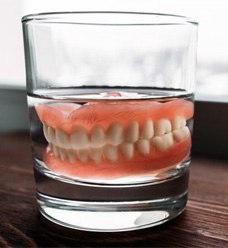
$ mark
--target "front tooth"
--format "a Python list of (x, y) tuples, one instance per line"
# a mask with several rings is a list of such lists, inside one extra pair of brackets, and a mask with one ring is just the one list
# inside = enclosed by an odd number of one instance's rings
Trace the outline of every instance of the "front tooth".
[(82, 150), (78, 150), (78, 156), (82, 163), (87, 163), (88, 161), (88, 150), (84, 149), (80, 149)]
[(134, 145), (131, 143), (122, 143), (120, 146), (121, 152), (126, 159), (128, 159), (128, 160), (133, 158), (134, 152)]
[(76, 155), (74, 150), (69, 149), (68, 151), (67, 149), (67, 156), (69, 161), (73, 164), (76, 162)]
[(98, 149), (94, 148), (95, 149), (91, 149), (91, 157), (94, 161), (96, 164), (100, 164), (102, 157), (102, 149)]
[(108, 143), (112, 144), (113, 145), (118, 145), (122, 143), (124, 138), (124, 135), (123, 128), (120, 123), (115, 123), (111, 125), (108, 130), (107, 137)]
[(93, 128), (91, 136), (91, 146), (95, 148), (101, 147), (105, 145), (105, 134), (103, 128), (101, 126), (97, 126)]
[(89, 141), (88, 136), (85, 130), (81, 128), (77, 129), (76, 129), (73, 133), (70, 138), (72, 148), (75, 149), (84, 149), (88, 147), (89, 145)]
[(189, 128), (185, 126), (186, 127), (183, 127), (179, 129), (173, 131), (173, 136), (176, 141), (179, 142), (183, 140), (189, 136), (190, 134)]
[(70, 141), (68, 136), (65, 132), (58, 128), (57, 127), (55, 134), (56, 138), (56, 142), (59, 147), (62, 147), (67, 149), (71, 148)]
[(143, 127), (142, 125), (141, 137), (144, 139), (151, 139), (153, 137), (154, 133), (153, 123), (152, 120), (146, 120), (148, 121), (144, 122)]
[(129, 125), (127, 130), (126, 131), (125, 138), (127, 142), (133, 143), (137, 141), (139, 137), (139, 125), (137, 121), (132, 121)]
[(160, 119), (159, 121), (155, 123), (155, 136), (160, 136), (165, 134), (171, 132), (172, 126), (171, 127), (171, 122), (167, 119)]
[(152, 141), (152, 145), (154, 145), (158, 150), (162, 152), (163, 151), (167, 150), (169, 148), (173, 145), (173, 137), (171, 133), (167, 134), (165, 134), (165, 135), (152, 138), (151, 143)]
[(104, 150), (105, 155), (109, 161), (110, 160), (111, 162), (115, 162), (118, 158), (118, 150), (116, 146), (111, 145), (107, 145)]
[(141, 154), (146, 155), (150, 153), (150, 141), (145, 139), (142, 139), (137, 142), (137, 146), (138, 150)]
[(184, 127), (186, 125), (186, 121), (184, 117), (180, 116), (175, 116), (175, 117), (172, 121), (172, 130), (174, 130)]
[(51, 141), (49, 137), (48, 129), (48, 125), (47, 127), (44, 123), (43, 126), (43, 132), (45, 137), (48, 142), (50, 142)]

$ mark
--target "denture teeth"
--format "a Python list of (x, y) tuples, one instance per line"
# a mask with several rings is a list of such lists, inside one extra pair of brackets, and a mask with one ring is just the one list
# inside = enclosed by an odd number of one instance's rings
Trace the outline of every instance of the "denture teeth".
[(71, 148), (69, 137), (65, 132), (58, 128), (57, 128), (55, 133), (56, 141), (57, 145), (60, 147), (66, 148), (67, 149)]
[(48, 125), (47, 127), (44, 123), (43, 128), (43, 132), (45, 137), (48, 142), (50, 142), (51, 141), (49, 137), (48, 130)]
[(139, 137), (139, 125), (137, 121), (132, 121), (129, 125), (126, 131), (125, 138), (126, 142), (128, 142), (133, 143), (137, 141)]
[(83, 163), (87, 163), (88, 161), (88, 150), (84, 149), (80, 149), (82, 150), (78, 150), (78, 156), (81, 162)]
[(180, 116), (176, 116), (172, 121), (172, 130), (174, 130), (184, 127), (186, 125), (186, 121), (184, 117)]
[(89, 141), (88, 136), (85, 130), (81, 128), (77, 129), (73, 132), (73, 133), (70, 138), (72, 147), (74, 149), (83, 149), (88, 148), (89, 144)]
[(173, 137), (171, 133), (167, 134), (164, 135), (160, 136), (159, 136), (152, 138), (151, 142), (158, 150), (162, 152), (163, 151), (167, 150), (169, 148), (173, 145)]
[(141, 137), (144, 139), (151, 139), (153, 137), (154, 133), (153, 123), (152, 120), (146, 120), (148, 121), (144, 122), (143, 127), (142, 125)]
[(47, 130), (47, 135), (50, 141), (48, 141), (54, 144), (56, 144), (55, 131), (52, 127), (48, 127)]
[(124, 138), (123, 128), (119, 123), (115, 123), (111, 125), (108, 130), (107, 137), (108, 143), (112, 144), (113, 145), (118, 145), (122, 143)]
[(51, 143), (49, 143), (49, 148), (53, 153), (53, 144)]
[(148, 155), (150, 152), (150, 141), (145, 139), (142, 139), (137, 142), (137, 147), (139, 152), (144, 155)]
[(54, 155), (57, 157), (59, 157), (59, 150), (57, 146), (53, 145), (52, 147)]
[(67, 156), (69, 161), (74, 164), (76, 161), (76, 155), (74, 150), (69, 149), (68, 151), (67, 149)]
[(115, 146), (111, 145), (107, 145), (104, 149), (105, 157), (106, 155), (107, 159), (111, 161), (111, 162), (115, 162), (118, 158), (118, 148)]
[(83, 127), (77, 127), (70, 136), (61, 129), (57, 128), (55, 129), (45, 124), (43, 126), (43, 132), (46, 139), (49, 143), (49, 148), (53, 153), (57, 157), (63, 161), (67, 158), (72, 164), (79, 160), (83, 163), (87, 163), (90, 157), (96, 165), (100, 164), (104, 156), (111, 162), (117, 161), (118, 157), (118, 149), (119, 149), (124, 158), (128, 160), (133, 159), (135, 145), (138, 151), (142, 155), (146, 155), (150, 154), (151, 146), (154, 147), (161, 152), (165, 151), (173, 145), (174, 141), (179, 142), (187, 138), (190, 134), (190, 130), (186, 125), (186, 119), (182, 116), (176, 116), (170, 121), (164, 118), (157, 121), (154, 124), (152, 120), (147, 120), (141, 125), (139, 133), (139, 123), (136, 121), (130, 121), (124, 133), (124, 129), (120, 123), (115, 123), (111, 124), (106, 134), (102, 126), (97, 125), (93, 128), (89, 139), (89, 135)]
[(155, 123), (155, 136), (160, 136), (165, 134), (171, 132), (172, 126), (171, 127), (171, 122), (167, 119), (160, 119), (159, 121)]
[(91, 146), (95, 148), (97, 148), (101, 147), (105, 145), (105, 134), (103, 128), (101, 126), (97, 126), (93, 128), (91, 136)]
[(183, 140), (189, 136), (190, 134), (189, 128), (185, 126), (186, 127), (183, 127), (179, 129), (173, 131), (173, 136), (176, 141), (179, 142)]
[(59, 156), (62, 161), (64, 161), (66, 157), (66, 153), (64, 149), (60, 148), (58, 148), (59, 152)]
[(98, 149), (94, 148), (95, 149), (91, 149), (91, 157), (96, 164), (100, 164), (102, 157), (102, 149)]
[(134, 152), (134, 145), (131, 143), (122, 143), (120, 146), (120, 148), (121, 152), (126, 159), (128, 159), (128, 160), (133, 158)]

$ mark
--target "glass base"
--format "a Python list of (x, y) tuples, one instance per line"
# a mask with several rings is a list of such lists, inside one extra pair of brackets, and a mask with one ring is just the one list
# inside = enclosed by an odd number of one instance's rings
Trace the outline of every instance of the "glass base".
[(127, 231), (146, 228), (161, 224), (172, 219), (181, 213), (185, 208), (187, 201), (187, 193), (179, 196), (168, 199), (164, 199), (147, 201), (115, 202), (92, 202), (65, 200), (51, 197), (38, 193), (38, 201), (41, 214), (49, 220), (57, 224), (70, 228), (88, 231), (105, 232), (114, 232)]
[(187, 201), (187, 196), (189, 173), (189, 169), (188, 165), (184, 164), (166, 172), (167, 176), (165, 179), (155, 180), (149, 183), (139, 184), (116, 185), (83, 183), (75, 181), (69, 182), (59, 180), (59, 178), (54, 178), (35, 168), (35, 175), (38, 193), (37, 198), (41, 214), (51, 222), (73, 229), (102, 232), (114, 232), (127, 231), (145, 228), (158, 225), (172, 219), (181, 213), (185, 208)]

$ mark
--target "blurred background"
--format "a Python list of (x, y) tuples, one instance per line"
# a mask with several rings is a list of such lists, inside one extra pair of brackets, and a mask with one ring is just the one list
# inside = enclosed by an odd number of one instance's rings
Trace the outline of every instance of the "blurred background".
[(174, 14), (188, 16), (199, 22), (198, 53), (197, 82), (197, 86), (196, 99), (201, 101), (218, 102), (228, 102), (228, 30), (227, 26), (228, 20), (228, 0), (117, 0), (38, 0), (0, 0), (0, 30), (1, 34), (0, 45), (0, 111), (1, 115), (0, 124), (0, 131), (6, 131), (14, 129), (22, 129), (27, 126), (25, 88), (26, 84), (22, 32), (21, 17), (28, 14), (42, 12), (65, 11), (94, 11), (98, 10), (121, 11), (136, 11)]

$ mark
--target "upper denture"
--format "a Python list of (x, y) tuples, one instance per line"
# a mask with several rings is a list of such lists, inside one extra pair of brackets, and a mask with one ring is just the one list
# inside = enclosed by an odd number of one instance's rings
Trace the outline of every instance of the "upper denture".
[(148, 101), (145, 101), (141, 103), (137, 102), (130, 102), (132, 101), (121, 103), (117, 102), (111, 103), (107, 102), (101, 103), (91, 103), (88, 105), (81, 105), (75, 104), (75, 108), (69, 102), (69, 107), (64, 106), (68, 104), (53, 104), (49, 105), (43, 104), (39, 104), (35, 107), (40, 120), (48, 126), (55, 128), (60, 128), (67, 133), (72, 133), (77, 126), (85, 128), (89, 132), (93, 129), (95, 124), (101, 126), (106, 132), (112, 123), (119, 123), (124, 128), (126, 128), (130, 121), (137, 121), (141, 127), (145, 121), (156, 121), (162, 119), (167, 119), (172, 121), (175, 116), (182, 116), (186, 120), (190, 119), (193, 115), (193, 105), (191, 102), (179, 99), (172, 102), (161, 103)]

